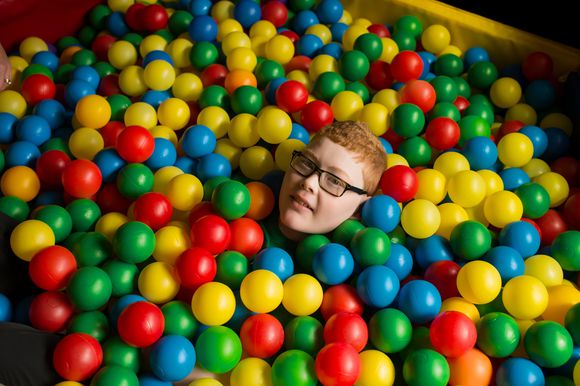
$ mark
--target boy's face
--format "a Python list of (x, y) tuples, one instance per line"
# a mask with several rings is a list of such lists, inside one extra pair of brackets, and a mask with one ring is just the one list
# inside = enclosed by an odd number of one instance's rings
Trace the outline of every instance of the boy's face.
[[(280, 225), (283, 233), (288, 237), (295, 240), (301, 239), (306, 234), (323, 234), (333, 230), (344, 221), (352, 216), (361, 203), (370, 197), (364, 194), (358, 194), (347, 189), (341, 197), (335, 196), (322, 189), (319, 184), (319, 174), (315, 172), (306, 178), (290, 167), (284, 176), (279, 197)], [(363, 164), (355, 160), (355, 154), (327, 138), (323, 138), (301, 151), (303, 155), (312, 161), (321, 169), (334, 174), (348, 184), (362, 189), (364, 185), (363, 172)]]

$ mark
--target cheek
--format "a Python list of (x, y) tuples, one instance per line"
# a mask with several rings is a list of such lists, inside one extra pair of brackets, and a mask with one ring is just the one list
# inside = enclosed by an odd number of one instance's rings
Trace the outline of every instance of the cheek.
[(319, 209), (316, 214), (317, 220), (327, 228), (327, 231), (331, 231), (347, 219), (351, 217), (359, 205), (359, 201), (355, 198), (345, 197), (343, 199), (322, 201), (320, 203)]

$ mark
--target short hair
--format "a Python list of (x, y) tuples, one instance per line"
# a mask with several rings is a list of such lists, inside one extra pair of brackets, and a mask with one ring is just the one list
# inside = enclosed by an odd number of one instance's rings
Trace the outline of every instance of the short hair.
[(339, 145), (356, 154), (355, 160), (367, 166), (363, 168), (364, 189), (371, 195), (376, 191), (382, 174), (386, 168), (386, 151), (375, 134), (370, 130), (366, 122), (358, 121), (337, 121), (320, 129), (312, 138), (310, 143), (315, 143), (323, 138), (327, 138)]

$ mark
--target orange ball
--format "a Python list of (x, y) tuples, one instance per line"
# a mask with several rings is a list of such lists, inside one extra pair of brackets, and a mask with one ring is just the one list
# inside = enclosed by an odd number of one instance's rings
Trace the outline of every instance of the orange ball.
[(234, 69), (227, 74), (225, 78), (224, 85), (225, 88), (230, 95), (234, 92), (234, 90), (241, 86), (247, 85), (255, 87), (257, 86), (257, 80), (255, 76), (251, 71), (240, 69)]
[(250, 207), (245, 216), (255, 220), (261, 220), (267, 217), (272, 211), (274, 207), (275, 201), (274, 195), (269, 186), (261, 182), (253, 181), (246, 184), (248, 190), (250, 195)]
[(60, 64), (66, 64), (70, 63), (74, 54), (82, 49), (82, 47), (78, 46), (74, 45), (76, 46), (70, 46), (65, 48), (62, 52), (60, 56)]
[(450, 369), (450, 375), (449, 384), (452, 386), (481, 386), (490, 384), (492, 377), (492, 365), (489, 357), (477, 349), (473, 348), (457, 358), (447, 358)]

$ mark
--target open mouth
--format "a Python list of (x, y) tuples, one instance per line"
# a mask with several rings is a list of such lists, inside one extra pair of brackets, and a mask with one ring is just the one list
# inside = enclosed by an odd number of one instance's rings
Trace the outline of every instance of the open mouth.
[(292, 201), (297, 205), (307, 209), (311, 211), (313, 211), (313, 208), (305, 201), (296, 196), (291, 196)]

